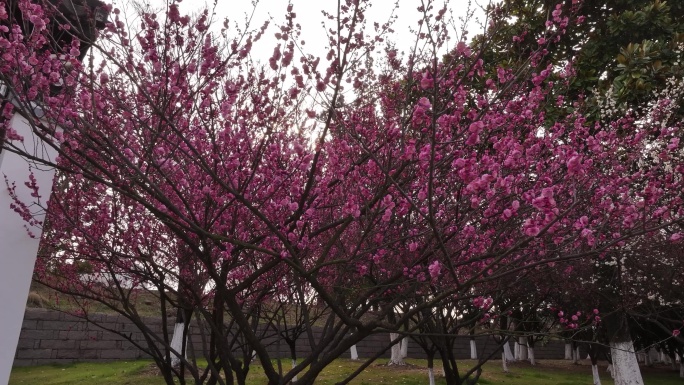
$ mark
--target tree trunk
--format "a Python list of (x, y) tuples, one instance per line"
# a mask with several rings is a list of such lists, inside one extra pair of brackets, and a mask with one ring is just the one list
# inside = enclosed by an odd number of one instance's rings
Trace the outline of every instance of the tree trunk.
[[(516, 362), (517, 361), (521, 360), (520, 355), (521, 353), (519, 341), (520, 341), (520, 338), (516, 339), (512, 337), (511, 339), (513, 343), (513, 358)], [(515, 330), (517, 329), (516, 322), (511, 320), (510, 324), (510, 328), (511, 330)]]
[(588, 358), (591, 360), (592, 368), (593, 385), (601, 385), (601, 382), (598, 370), (598, 357), (600, 348), (598, 344), (594, 343), (590, 343), (588, 346)]
[(601, 382), (599, 374), (598, 367), (596, 364), (592, 364), (592, 371), (593, 381), (593, 385), (602, 385)]
[(522, 361), (528, 360), (527, 338), (523, 336), (519, 336), (517, 342), (518, 347), (519, 351), (519, 355), (518, 358), (521, 362)]
[[(293, 358), (292, 361), (292, 369), (293, 369), (297, 366), (297, 362), (296, 358)], [(296, 375), (292, 378), (292, 382), (296, 382), (297, 381), (297, 377)]]
[(351, 355), (351, 359), (354, 360), (359, 360), (359, 358), (357, 348), (355, 343), (350, 349)]
[(507, 365), (507, 361), (505, 352), (502, 351), (502, 367), (504, 372), (507, 373), (509, 372)]
[(510, 345), (507, 340), (507, 342), (504, 343), (504, 347), (503, 350), (507, 361), (514, 362), (515, 362), (515, 359), (511, 351)]
[[(389, 363), (388, 361), (388, 366), (402, 366), (406, 365), (402, 355), (402, 351), (401, 347), (402, 341), (398, 343), (394, 344), (391, 348), (391, 357)], [(390, 333), (390, 342), (395, 340), (401, 336), (397, 333)]]
[(178, 307), (172, 339), (170, 346), (172, 350), (179, 353), (181, 355), (178, 355), (172, 352), (171, 355), (171, 363), (172, 367), (179, 367), (181, 362), (181, 357), (185, 357), (183, 335), (184, 337), (185, 324), (183, 318), (183, 310)]
[(611, 354), (614, 371), (614, 379), (615, 385), (644, 385), (637, 360), (628, 325), (626, 314), (618, 311), (603, 317), (611, 349)]
[(515, 341), (514, 344), (513, 354), (516, 361), (519, 360), (521, 360), (520, 355), (521, 353), (519, 341)]
[(613, 363), (609, 364), (606, 371), (610, 374), (611, 378), (613, 378), (614, 380), (615, 376), (614, 368), (612, 364)]
[(530, 346), (527, 348), (528, 357), (531, 364), (532, 365), (536, 365), (536, 362), (534, 352), (534, 347)]
[(580, 347), (576, 347), (573, 351), (573, 364), (579, 364), (580, 357), (579, 348)]
[(478, 358), (476, 342), (474, 338), (471, 338), (470, 341), (470, 358), (474, 360), (475, 360)]
[(406, 336), (402, 339), (401, 344), (401, 355), (403, 359), (407, 358), (408, 352), (408, 346), (409, 338), (410, 337)]
[(661, 351), (660, 354), (660, 361), (664, 364), (668, 364), (670, 363), (669, 356), (663, 351)]
[(566, 342), (565, 345), (565, 354), (564, 359), (567, 360), (572, 360), (573, 358), (573, 354), (572, 343)]
[[(350, 356), (351, 360), (359, 360), (358, 352), (356, 344), (355, 344), (351, 346), (350, 351)], [(353, 329), (352, 330), (353, 332)]]
[(636, 357), (631, 339), (627, 341), (617, 342), (611, 342), (611, 354), (613, 362), (615, 385), (644, 385)]
[(682, 359), (680, 355), (680, 361), (679, 368), (680, 378), (684, 378), (684, 362), (682, 362)]
[(427, 355), (427, 364), (428, 368), (429, 384), (431, 385), (435, 385), (434, 366), (434, 351), (426, 351)]

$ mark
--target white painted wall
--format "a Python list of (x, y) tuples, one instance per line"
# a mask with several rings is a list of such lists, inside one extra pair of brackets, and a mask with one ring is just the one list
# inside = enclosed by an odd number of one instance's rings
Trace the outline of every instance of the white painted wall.
[[(10, 208), (12, 202), (5, 181), (5, 175), (10, 182), (16, 182), (17, 193), (24, 202), (35, 202), (36, 198), (30, 197), (31, 191), (24, 184), (28, 179), (30, 163), (26, 159), (4, 150), (0, 155), (0, 303), (3, 309), (0, 314), (0, 385), (8, 382), (20, 332), (42, 229), (34, 227), (29, 229), (36, 237), (32, 238), (28, 235), (26, 222)], [(29, 153), (45, 159), (50, 158), (54, 160), (56, 153), (53, 149), (42, 146), (39, 139), (33, 136), (27, 123), (16, 114), (11, 123), (13, 127), (24, 139), (23, 145)], [(33, 163), (33, 171), (40, 187), (40, 202), (44, 207), (51, 193), (54, 170)], [(36, 218), (43, 219), (44, 213), (37, 205), (31, 208)]]

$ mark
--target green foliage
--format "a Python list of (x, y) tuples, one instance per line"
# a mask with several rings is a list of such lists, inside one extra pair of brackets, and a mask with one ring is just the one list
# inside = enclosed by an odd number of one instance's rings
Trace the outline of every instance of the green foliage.
[[(523, 62), (529, 58), (529, 53), (538, 46), (537, 39), (549, 36), (546, 23), (560, 2), (563, 16), (570, 16), (570, 27), (558, 40), (548, 44), (549, 55), (536, 69), (545, 68), (549, 63), (558, 68), (572, 62), (577, 75), (567, 89), (562, 92), (567, 101), (564, 112), (568, 112), (572, 107), (572, 102), (582, 98), (589, 99), (585, 106), (589, 115), (597, 119), (599, 109), (592, 99), (595, 95), (605, 95), (612, 86), (612, 96), (622, 110), (630, 109), (641, 110), (652, 100), (654, 94), (665, 87), (668, 78), (681, 78), (684, 73), (682, 52), (684, 47), (684, 1), (644, 0), (584, 0), (580, 7), (572, 6), (572, 0), (502, 0), (501, 10), (491, 10), (490, 15), (497, 21), (496, 28), (498, 32), (491, 37), (487, 60), (492, 66), (499, 65), (509, 67)], [(485, 44), (482, 37), (475, 44)], [(514, 37), (521, 42), (514, 43)]]
[(619, 100), (634, 101), (647, 100), (654, 92), (663, 87), (667, 79), (684, 75), (681, 59), (682, 48), (684, 48), (684, 33), (678, 33), (669, 41), (660, 41), (644, 40), (640, 43), (631, 43), (621, 49), (617, 57), (616, 75), (613, 81), (613, 92)]
[(91, 263), (87, 261), (79, 261), (75, 262), (77, 266), (77, 272), (80, 274), (90, 274), (93, 272), (93, 268)]

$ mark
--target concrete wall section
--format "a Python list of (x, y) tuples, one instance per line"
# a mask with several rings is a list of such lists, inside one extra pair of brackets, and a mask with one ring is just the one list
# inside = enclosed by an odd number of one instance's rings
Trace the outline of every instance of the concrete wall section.
[[(11, 206), (16, 203), (10, 191), (25, 205), (28, 212), (23, 213), (41, 222), (44, 216), (44, 208), (51, 193), (54, 171), (44, 166), (28, 160), (8, 151), (3, 151), (0, 155), (0, 265), (0, 301), (2, 308), (0, 315), (0, 323), (2, 330), (0, 337), (0, 383), (7, 383), (12, 365), (14, 353), (22, 323), (22, 318), (28, 294), (42, 230), (40, 226), (29, 223)], [(14, 145), (21, 147), (29, 154), (39, 158), (55, 160), (56, 151), (43, 145), (40, 139), (33, 134), (28, 124), (15, 114), (10, 125), (24, 138), (23, 142), (13, 142)], [(39, 198), (31, 195), (35, 192), (26, 185), (32, 172), (39, 187)]]

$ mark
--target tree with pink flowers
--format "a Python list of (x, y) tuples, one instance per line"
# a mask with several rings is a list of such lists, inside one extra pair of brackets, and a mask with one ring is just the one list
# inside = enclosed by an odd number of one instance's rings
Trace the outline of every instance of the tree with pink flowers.
[[(588, 126), (579, 101), (573, 112), (550, 124), (545, 117), (546, 105), (565, 102), (556, 92), (572, 80), (573, 68), (540, 67), (547, 46), (574, 24), (573, 14), (554, 13), (545, 38), (538, 41), (528, 61), (516, 69), (499, 67), (493, 77), (488, 76), (481, 51), (473, 51), (465, 41), (450, 41), (445, 8), (429, 2), (419, 7), (420, 30), (415, 39), (421, 48), (404, 55), (384, 40), (389, 24), (367, 25), (364, 14), (369, 2), (347, 0), (326, 14), (330, 30), (327, 58), (303, 54), (295, 8), (287, 6), (284, 24), (235, 30), (228, 24), (216, 33), (208, 10), (194, 18), (180, 14), (177, 3), (171, 0), (162, 17), (150, 9), (139, 12), (139, 29), (132, 29), (115, 7), (105, 31), (93, 45), (93, 56), (81, 65), (78, 41), (55, 55), (46, 50), (56, 8), (47, 3), (16, 0), (23, 25), (1, 4), (0, 76), (21, 103), (6, 106), (5, 115), (17, 110), (61, 157), (50, 165), (60, 169), (35, 279), (72, 296), (86, 318), (92, 302), (101, 303), (133, 321), (147, 339), (144, 348), (158, 364), (167, 383), (245, 383), (252, 358), (261, 362), (269, 384), (312, 383), (323, 368), (369, 334), (380, 332), (417, 333), (428, 319), (405, 330), (404, 325), (448, 303), (484, 304), (501, 294), (500, 282), (537, 268), (592, 260), (617, 251), (631, 240), (674, 230), (670, 240), (677, 240), (684, 211), (679, 123), (667, 120), (676, 100), (663, 97), (647, 116), (632, 116)], [(188, 312), (211, 338), (201, 349), (208, 360), (204, 366), (172, 347), (168, 330), (158, 334), (148, 328), (136, 309), (135, 296), (144, 291), (159, 297), (161, 314), (179, 308)], [(259, 323), (263, 306), (293, 295), (311, 352), (290, 368), (279, 364)], [(267, 66), (251, 61), (250, 50), (257, 41), (274, 34), (277, 41)], [(21, 141), (6, 122), (6, 151), (22, 152)], [(458, 375), (455, 359), (452, 384), (475, 383), (479, 371)], [(29, 202), (16, 202), (17, 211), (30, 219)], [(32, 115), (31, 102), (44, 105), (45, 116)], [(314, 318), (323, 327), (314, 337)], [(179, 368), (170, 363), (174, 357), (183, 362)], [(374, 66), (367, 65), (369, 55), (375, 55)], [(88, 275), (77, 270), (87, 263)]]

